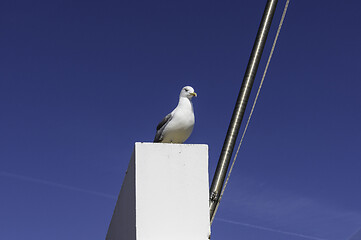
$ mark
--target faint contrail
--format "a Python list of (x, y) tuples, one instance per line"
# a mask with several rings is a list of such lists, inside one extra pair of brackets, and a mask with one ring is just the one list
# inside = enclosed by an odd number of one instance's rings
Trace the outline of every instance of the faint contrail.
[(359, 229), (348, 238), (348, 240), (360, 240), (361, 238), (361, 228)]
[(117, 199), (117, 197), (109, 194), (93, 191), (75, 187), (57, 183), (49, 181), (34, 178), (6, 172), (0, 172), (0, 176), (14, 178), (30, 182), (42, 184), (50, 186), (55, 187), (61, 188), (74, 191), (86, 193), (111, 199)]
[(269, 228), (256, 225), (249, 224), (236, 221), (229, 220), (220, 218), (215, 218), (215, 220), (216, 220), (228, 223), (240, 225), (247, 227), (249, 227), (266, 231), (268, 231), (289, 235), (300, 237), (307, 239), (318, 240), (327, 240), (322, 238), (321, 238), (297, 233), (284, 231), (276, 229)]

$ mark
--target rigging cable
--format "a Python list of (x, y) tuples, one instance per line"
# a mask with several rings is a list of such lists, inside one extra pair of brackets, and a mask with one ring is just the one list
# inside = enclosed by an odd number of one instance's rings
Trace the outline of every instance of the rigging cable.
[(218, 209), (219, 205), (230, 177), (232, 171), (241, 146), (246, 132), (251, 118), (257, 101), (259, 96), (259, 94), (263, 84), (268, 68), (271, 59), (273, 54), (278, 37), (283, 24), (284, 19), (288, 8), (289, 2), (289, 0), (287, 0), (285, 5), (281, 19), (278, 28), (268, 59), (258, 90), (255, 99), (253, 103), (252, 108), (250, 113), (244, 130), (241, 139), (234, 157), (229, 171), (223, 188), (220, 195), (216, 208), (215, 208), (213, 216), (210, 223), (212, 225), (213, 220), (216, 213)]

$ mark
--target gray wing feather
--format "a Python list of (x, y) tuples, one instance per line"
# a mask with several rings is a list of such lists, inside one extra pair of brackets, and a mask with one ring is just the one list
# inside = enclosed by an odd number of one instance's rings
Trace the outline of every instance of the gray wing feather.
[(173, 116), (172, 113), (169, 113), (168, 115), (164, 117), (162, 121), (158, 124), (156, 130), (157, 130), (156, 133), (154, 140), (154, 142), (161, 142), (163, 139), (163, 131), (166, 126), (171, 120)]

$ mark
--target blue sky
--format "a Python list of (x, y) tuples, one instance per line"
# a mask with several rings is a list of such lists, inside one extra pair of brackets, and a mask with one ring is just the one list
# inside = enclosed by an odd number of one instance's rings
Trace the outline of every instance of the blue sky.
[[(31, 1), (16, 0), (0, 2), (0, 192), (0, 239), (104, 239), (133, 147), (135, 141), (152, 141), (157, 123), (177, 105), (179, 90), (186, 85), (192, 85), (199, 95), (194, 101), (196, 126), (187, 143), (205, 143), (209, 145), (210, 177), (214, 172), (249, 56), (266, 1), (59, 1)], [(360, 1), (291, 1), (282, 31), (259, 99), (230, 181), (212, 228), (213, 239), (326, 240), (360, 239), (361, 217), (361, 147), (361, 94), (361, 58)], [(285, 1), (280, 0), (255, 84), (257, 88)]]

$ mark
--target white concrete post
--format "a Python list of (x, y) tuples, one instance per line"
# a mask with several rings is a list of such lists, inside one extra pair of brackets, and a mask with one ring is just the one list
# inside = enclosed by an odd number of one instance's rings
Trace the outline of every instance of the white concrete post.
[(208, 174), (208, 145), (148, 143), (136, 143), (111, 221), (106, 238), (106, 240), (207, 240), (210, 229), (208, 197), (209, 193)]

